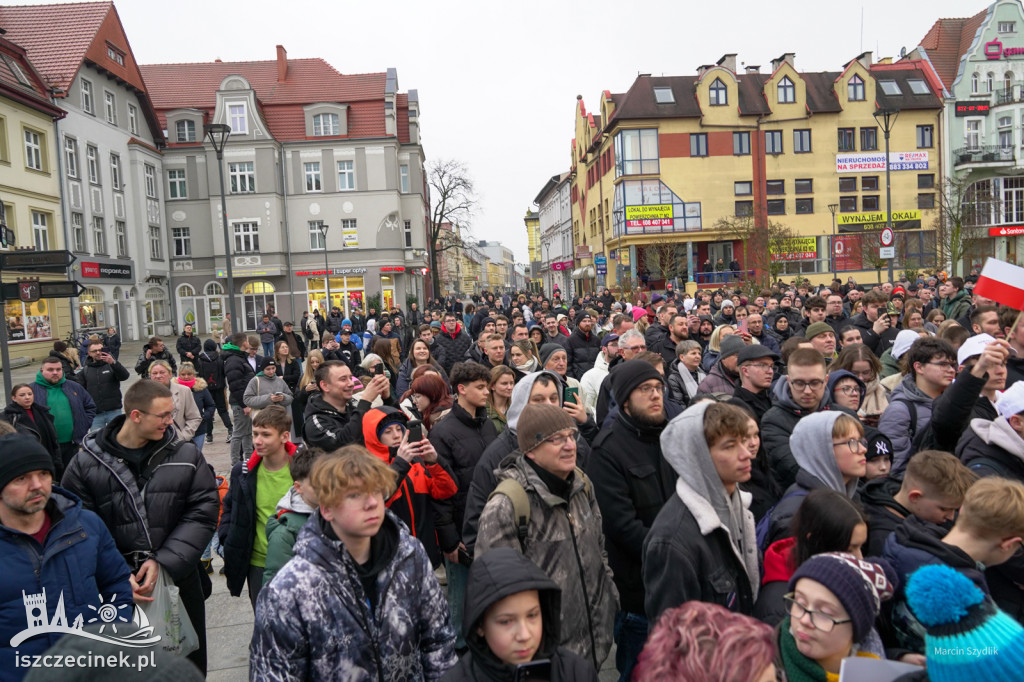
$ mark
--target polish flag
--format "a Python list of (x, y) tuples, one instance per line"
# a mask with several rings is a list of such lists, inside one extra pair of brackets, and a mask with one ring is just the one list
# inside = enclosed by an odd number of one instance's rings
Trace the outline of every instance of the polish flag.
[(973, 290), (974, 295), (979, 295), (1018, 310), (1024, 310), (1024, 268), (1020, 267), (992, 258), (988, 258)]

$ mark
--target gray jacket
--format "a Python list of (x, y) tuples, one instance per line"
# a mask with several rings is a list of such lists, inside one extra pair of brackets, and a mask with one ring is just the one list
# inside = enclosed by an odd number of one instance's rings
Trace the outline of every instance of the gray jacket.
[(286, 407), (292, 403), (293, 397), (284, 379), (279, 376), (267, 377), (262, 372), (250, 379), (243, 395), (243, 402), (245, 406), (255, 409), (263, 409), (275, 404), (271, 399), (272, 395), (279, 392), (284, 394), (283, 400), (276, 404)]

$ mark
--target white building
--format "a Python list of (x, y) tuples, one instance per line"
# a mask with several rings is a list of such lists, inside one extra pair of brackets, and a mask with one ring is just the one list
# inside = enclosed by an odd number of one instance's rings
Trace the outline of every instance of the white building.
[(573, 290), (571, 276), (574, 264), (570, 194), (571, 183), (569, 173), (567, 172), (550, 178), (533, 202), (539, 207), (541, 244), (541, 262), (540, 275), (543, 281), (544, 293), (550, 297), (556, 288), (566, 295)]

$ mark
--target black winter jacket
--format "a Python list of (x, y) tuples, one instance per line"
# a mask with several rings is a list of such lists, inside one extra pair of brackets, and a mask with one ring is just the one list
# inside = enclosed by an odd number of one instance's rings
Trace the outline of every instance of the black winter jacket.
[(578, 327), (570, 336), (566, 343), (569, 376), (579, 380), (583, 374), (594, 366), (595, 361), (601, 350), (601, 340), (595, 331), (585, 335)]
[(893, 498), (901, 486), (900, 481), (886, 477), (870, 481), (860, 489), (861, 502), (869, 521), (868, 527), (869, 531), (867, 544), (863, 548), (864, 556), (881, 556), (886, 540), (902, 523), (911, 513)]
[[(175, 582), (180, 581), (196, 569), (200, 557), (213, 535), (219, 510), (219, 498), (213, 470), (193, 444), (177, 440), (173, 429), (167, 428), (161, 441), (152, 441), (137, 460), (136, 453), (124, 450), (115, 439), (126, 417), (122, 414), (101, 430), (89, 434), (63, 476), (62, 486), (82, 499), (84, 507), (98, 514), (112, 534), (119, 550), (134, 572), (146, 558), (154, 558)], [(148, 481), (139, 486), (140, 473), (155, 461), (159, 462)]]
[[(224, 368), (224, 377), (229, 393), (229, 404), (233, 405), (244, 406), (243, 396), (250, 380), (255, 376), (256, 372), (249, 363), (247, 353), (241, 350), (233, 348), (226, 348), (221, 352)], [(260, 367), (262, 356), (256, 355), (256, 366)]]
[(443, 351), (443, 359), (438, 359), (446, 373), (450, 375), (453, 365), (464, 358), (465, 354), (473, 344), (471, 337), (463, 331), (461, 324), (457, 324), (456, 332), (452, 334), (444, 327), (434, 341)]
[(763, 415), (760, 426), (761, 430), (762, 444), (770, 460), (772, 472), (781, 490), (785, 490), (796, 481), (796, 473), (799, 468), (790, 448), (790, 438), (796, 425), (804, 416), (827, 408), (828, 397), (826, 392), (816, 409), (812, 410), (805, 409), (796, 404), (790, 393), (787, 376), (777, 382), (772, 390), (774, 406)]
[(130, 372), (117, 361), (112, 364), (88, 358), (80, 375), (81, 382), (95, 402), (97, 413), (122, 409), (122, 396), (120, 384), (130, 378)]
[(215, 350), (211, 351), (204, 350), (199, 356), (200, 363), (196, 368), (198, 373), (206, 382), (211, 394), (215, 391), (223, 391), (226, 385), (224, 371), (224, 364), (222, 354)]
[(448, 414), (430, 430), (429, 439), (438, 454), (438, 460), (454, 477), (458, 490), (454, 496), (445, 500), (435, 500), (435, 527), (440, 548), (445, 552), (450, 552), (457, 548), (461, 539), (469, 489), (474, 470), (483, 453), (498, 435), (493, 423), (487, 418), (486, 408), (479, 408), (475, 415), (471, 415), (456, 401)]
[(3, 417), (20, 433), (30, 435), (38, 440), (43, 447), (54, 457), (58, 472), (62, 463), (58, 461), (60, 456), (60, 450), (52, 414), (47, 406), (37, 402), (31, 406), (32, 416), (28, 415), (25, 409), (12, 401), (4, 409)]
[(294, 396), (297, 385), (302, 375), (302, 370), (298, 359), (293, 358), (285, 364), (283, 368), (279, 367), (278, 374), (284, 381)]
[[(195, 365), (202, 350), (202, 341), (194, 334), (189, 335), (183, 334), (177, 339), (176, 346), (176, 350), (182, 363), (186, 362), (190, 362)], [(193, 358), (187, 357), (186, 353), (192, 353)]]
[(177, 374), (177, 364), (173, 355), (166, 346), (158, 353), (152, 353), (148, 359), (146, 356), (147, 351), (150, 350), (150, 344), (144, 345), (137, 362), (135, 370), (141, 377), (147, 377), (149, 367), (152, 362), (156, 360), (165, 360), (170, 364), (173, 374)]
[(365, 400), (351, 401), (344, 412), (340, 412), (332, 405), (326, 401), (320, 392), (314, 392), (308, 399), (304, 413), (303, 434), (304, 440), (309, 446), (321, 448), (328, 452), (350, 444), (363, 445), (362, 424), (362, 417), (371, 407), (371, 403)]

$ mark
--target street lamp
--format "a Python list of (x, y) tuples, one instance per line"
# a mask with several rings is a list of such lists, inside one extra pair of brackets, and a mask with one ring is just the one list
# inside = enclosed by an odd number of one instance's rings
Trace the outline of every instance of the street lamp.
[(330, 295), (329, 281), (330, 269), (328, 257), (327, 240), (327, 233), (329, 229), (329, 224), (324, 221), (320, 221), (317, 226), (323, 237), (325, 260), (325, 291), (326, 295), (325, 308), (325, 316), (329, 315), (332, 309)]
[[(873, 115), (877, 123), (882, 126), (885, 142), (886, 197), (886, 225), (888, 229), (892, 230), (891, 203), (890, 158), (890, 134), (900, 110), (893, 108), (878, 109)], [(889, 281), (893, 282), (893, 261), (891, 257), (888, 261), (888, 273)]]
[(836, 224), (835, 215), (839, 205), (834, 203), (827, 206), (827, 207), (832, 217), (832, 240), (830, 244), (831, 252), (831, 260), (833, 279), (837, 279), (837, 271), (835, 255), (836, 229)]
[(223, 168), (223, 153), (227, 140), (231, 133), (231, 126), (224, 124), (205, 124), (204, 129), (204, 136), (208, 138), (214, 149), (218, 163), (219, 178), (220, 182), (222, 224), (225, 249), (225, 256), (227, 280), (227, 287), (229, 298), (229, 310), (231, 318), (232, 330), (237, 331), (241, 329), (241, 323), (236, 315), (235, 294), (233, 283), (233, 274), (229, 232), (226, 205), (226, 197)]

